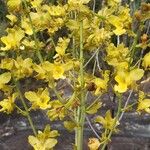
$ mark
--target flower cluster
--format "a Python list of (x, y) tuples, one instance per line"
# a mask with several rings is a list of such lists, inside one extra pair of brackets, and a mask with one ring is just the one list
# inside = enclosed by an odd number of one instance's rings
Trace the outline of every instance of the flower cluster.
[[(141, 7), (134, 14), (129, 5), (123, 5), (120, 0), (107, 0), (99, 10), (90, 8), (91, 0), (69, 0), (65, 2), (59, 0), (54, 4), (45, 0), (6, 0), (8, 11), (7, 17), (8, 25), (4, 33), (0, 38), (0, 89), (4, 94), (4, 98), (0, 102), (0, 111), (8, 114), (12, 113), (15, 108), (23, 115), (26, 110), (26, 114), (30, 119), (29, 112), (41, 109), (44, 110), (51, 121), (56, 120), (63, 120), (66, 128), (70, 130), (79, 130), (80, 127), (84, 127), (84, 117), (89, 114), (96, 114), (103, 104), (98, 99), (111, 91), (119, 97), (130, 90), (139, 91), (140, 80), (144, 77), (145, 72), (150, 71), (150, 52), (145, 54), (146, 50), (150, 46), (149, 42), (148, 31), (144, 32), (146, 28), (145, 23), (150, 17), (148, 14), (150, 11), (150, 5), (146, 3), (142, 3)], [(113, 118), (109, 109), (103, 117), (99, 115), (96, 119), (96, 122), (101, 123), (105, 131), (100, 140), (91, 138), (88, 145), (90, 149), (97, 149), (102, 144), (98, 143), (108, 141), (107, 136), (113, 132), (117, 132), (118, 120), (119, 115)], [(57, 143), (56, 137), (59, 135), (57, 131), (50, 131), (50, 127), (47, 126), (43, 132), (39, 131), (36, 136), (29, 136), (29, 142), (35, 150), (43, 150), (52, 149)], [(39, 89), (33, 90), (23, 90), (19, 89), (18, 82), (22, 83), (22, 80), (26, 81), (30, 78), (42, 82)], [(150, 101), (145, 94), (142, 98), (138, 98), (137, 111), (150, 113)], [(60, 82), (64, 81), (70, 87), (71, 91), (69, 97), (65, 96), (64, 91), (57, 90)], [(88, 101), (87, 95), (90, 93), (93, 97), (97, 97), (94, 102)], [(24, 111), (15, 103), (21, 99), (24, 107)], [(56, 98), (53, 98), (51, 90), (55, 94)], [(141, 32), (136, 33), (136, 29)], [(90, 69), (86, 66), (92, 66)], [(137, 27), (133, 26), (137, 23)], [(95, 58), (93, 63), (93, 58)]]

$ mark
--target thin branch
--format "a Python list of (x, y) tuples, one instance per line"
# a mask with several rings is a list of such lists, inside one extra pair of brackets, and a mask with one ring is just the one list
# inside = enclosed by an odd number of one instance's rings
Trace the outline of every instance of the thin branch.
[(150, 23), (149, 21), (146, 33), (147, 35), (150, 29)]
[(86, 118), (86, 119), (90, 128), (91, 128), (94, 134), (95, 134), (98, 139), (100, 139), (100, 137), (92, 125), (87, 115)]
[(94, 62), (92, 74), (93, 76), (95, 74), (96, 66), (97, 61), (95, 60)]
[(97, 51), (96, 56), (97, 66), (100, 72), (102, 70), (100, 66), (99, 59), (98, 60), (99, 53)]
[[(131, 90), (125, 104), (123, 108), (123, 110), (125, 110), (125, 108), (126, 108), (128, 104), (130, 99), (133, 92), (133, 90)], [(123, 111), (120, 116), (118, 120), (120, 121), (122, 119), (125, 112), (125, 111)]]
[(100, 48), (98, 48), (89, 59), (84, 66), (84, 68), (87, 66), (97, 53), (99, 49)]
[(121, 44), (120, 43), (120, 36), (118, 34), (117, 39), (117, 45)]
[(95, 12), (96, 0), (93, 0), (93, 12)]

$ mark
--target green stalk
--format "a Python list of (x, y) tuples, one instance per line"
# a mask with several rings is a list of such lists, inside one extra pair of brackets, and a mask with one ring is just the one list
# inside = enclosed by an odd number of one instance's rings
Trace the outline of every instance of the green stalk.
[(105, 150), (106, 147), (110, 138), (111, 138), (113, 132), (117, 124), (118, 119), (119, 121), (119, 116), (120, 114), (122, 109), (121, 108), (122, 101), (122, 97), (123, 96), (119, 95), (118, 104), (118, 108), (115, 119), (115, 122), (114, 122), (112, 130), (110, 131), (107, 137), (108, 140), (106, 140), (101, 149), (101, 150)]
[(83, 136), (85, 120), (85, 92), (84, 88), (85, 84), (84, 77), (84, 68), (83, 70), (84, 66), (83, 67), (84, 63), (83, 48), (83, 21), (81, 21), (80, 24), (80, 79), (81, 89), (82, 91), (80, 97), (81, 103), (79, 107), (78, 108), (77, 113), (77, 117), (78, 127), (76, 129), (76, 134), (75, 139), (77, 150), (83, 150)]
[(21, 100), (23, 106), (25, 110), (26, 114), (27, 117), (30, 125), (35, 136), (37, 135), (37, 133), (35, 128), (31, 117), (29, 113), (28, 108), (26, 104), (22, 94), (20, 90), (20, 87), (19, 82), (16, 81), (15, 83), (17, 91)]

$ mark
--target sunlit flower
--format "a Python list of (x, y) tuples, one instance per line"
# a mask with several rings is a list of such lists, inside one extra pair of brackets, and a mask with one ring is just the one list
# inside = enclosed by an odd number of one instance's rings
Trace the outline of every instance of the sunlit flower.
[(6, 85), (11, 79), (11, 73), (9, 72), (5, 72), (7, 73), (0, 74), (0, 89), (4, 88), (5, 87), (5, 83)]
[(31, 136), (31, 134), (28, 138), (28, 140), (31, 145), (34, 149), (35, 150), (52, 150), (53, 148), (57, 143), (57, 139), (55, 139), (58, 135), (59, 137), (59, 134), (57, 130), (52, 130), (52, 132), (49, 125), (47, 125), (44, 130), (42, 133), (42, 131), (38, 131), (38, 132), (37, 136)]
[(142, 65), (147, 69), (150, 68), (150, 52), (148, 53), (144, 56)]
[(33, 110), (34, 109), (39, 109), (39, 108), (44, 110), (51, 107), (50, 103), (48, 102), (50, 102), (50, 98), (49, 93), (47, 87), (44, 91), (43, 89), (38, 89), (38, 91), (36, 92), (30, 91), (25, 93), (25, 97), (31, 102)]
[(133, 84), (137, 81), (141, 79), (144, 74), (144, 70), (142, 69), (140, 69), (136, 68), (138, 69), (134, 69), (129, 72), (125, 70), (122, 70), (118, 71), (116, 77), (115, 75), (115, 79), (118, 84), (114, 86), (115, 91), (116, 91), (120, 93), (126, 92), (129, 86)]
[(24, 35), (24, 31), (20, 28), (16, 26), (12, 28), (7, 28), (7, 33), (8, 33), (7, 35), (2, 37), (1, 40), (5, 45), (5, 47), (1, 47), (0, 49), (6, 51), (4, 50), (9, 50), (14, 49), (14, 50), (19, 48), (20, 44), (20, 41), (23, 39)]
[(100, 143), (99, 139), (95, 138), (89, 138), (88, 145), (89, 149), (92, 150), (98, 150), (98, 149), (100, 145)]
[(14, 68), (12, 72), (13, 72), (14, 76), (18, 79), (19, 79), (26, 77), (30, 77), (28, 76), (32, 75), (33, 70), (32, 67), (33, 63), (32, 65), (32, 59), (30, 58), (22, 59), (22, 57), (17, 57), (16, 61), (15, 59), (14, 62)]
[(1, 106), (0, 112), (4, 112), (8, 114), (10, 114), (14, 109), (14, 103), (18, 95), (19, 94), (15, 93), (13, 94), (7, 98), (2, 100), (1, 102), (0, 100), (0, 108)]

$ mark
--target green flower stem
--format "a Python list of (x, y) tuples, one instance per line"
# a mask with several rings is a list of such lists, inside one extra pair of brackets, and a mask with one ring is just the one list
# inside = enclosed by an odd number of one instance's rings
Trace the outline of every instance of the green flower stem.
[(119, 121), (119, 116), (121, 112), (122, 108), (121, 110), (122, 99), (122, 95), (119, 95), (118, 98), (119, 98), (118, 101), (118, 109), (116, 114), (115, 121), (113, 125), (113, 127), (109, 133), (107, 137), (107, 139), (104, 143), (101, 149), (101, 150), (105, 150), (106, 147), (110, 138), (111, 138), (113, 132), (117, 124), (118, 119)]
[(81, 89), (82, 91), (80, 97), (80, 103), (81, 101), (79, 108), (78, 106), (77, 115), (76, 113), (77, 117), (78, 127), (76, 128), (75, 137), (75, 142), (77, 150), (83, 150), (83, 135), (85, 120), (85, 96), (86, 98), (85, 93), (85, 91), (84, 86), (85, 88), (84, 73), (84, 68), (83, 70), (84, 66), (83, 67), (84, 63), (83, 48), (83, 21), (81, 21), (80, 24), (80, 79)]
[(36, 46), (36, 54), (42, 64), (43, 60), (42, 55), (41, 55), (39, 46), (37, 37), (36, 36), (35, 28), (34, 28), (31, 17), (29, 13), (28, 5), (27, 4), (26, 0), (23, 0), (23, 2), (28, 14), (29, 20), (33, 33), (34, 40), (36, 43), (35, 48)]
[(24, 116), (28, 116), (27, 115), (26, 111), (23, 110), (15, 104), (15, 106), (20, 113)]
[(17, 91), (21, 100), (23, 106), (25, 110), (26, 114), (27, 117), (30, 125), (35, 136), (37, 135), (36, 129), (35, 128), (31, 117), (29, 113), (28, 108), (26, 104), (22, 94), (20, 90), (20, 87), (19, 82), (16, 81), (15, 84)]

